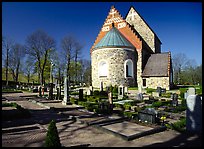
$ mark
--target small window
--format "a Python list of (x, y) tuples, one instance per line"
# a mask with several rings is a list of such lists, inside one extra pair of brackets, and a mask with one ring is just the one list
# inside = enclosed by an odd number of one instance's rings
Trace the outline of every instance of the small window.
[(143, 86), (146, 87), (146, 79), (143, 79)]
[(108, 73), (108, 67), (106, 62), (105, 61), (101, 61), (99, 64), (99, 77), (107, 77)]
[(132, 60), (129, 59), (125, 61), (125, 77), (133, 77), (133, 64)]

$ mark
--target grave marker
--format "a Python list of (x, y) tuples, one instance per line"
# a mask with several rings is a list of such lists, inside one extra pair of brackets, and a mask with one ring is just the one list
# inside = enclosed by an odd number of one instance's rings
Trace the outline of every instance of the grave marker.
[(189, 132), (193, 132), (193, 133), (197, 132), (198, 133), (202, 132), (202, 101), (200, 97), (201, 96), (195, 95), (189, 95), (187, 98), (186, 102), (187, 102), (186, 119), (186, 130)]
[(68, 101), (69, 101), (68, 92), (68, 81), (67, 77), (65, 77), (64, 82), (64, 97), (62, 103), (63, 105), (67, 105)]
[(195, 88), (189, 88), (188, 91), (188, 95), (195, 95)]

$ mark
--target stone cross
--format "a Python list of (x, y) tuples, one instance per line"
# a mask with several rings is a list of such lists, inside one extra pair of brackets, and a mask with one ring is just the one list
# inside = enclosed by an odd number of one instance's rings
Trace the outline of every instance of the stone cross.
[(187, 97), (186, 104), (187, 102), (186, 118), (186, 130), (189, 132), (197, 133), (201, 133), (202, 131), (202, 101), (200, 97), (201, 96), (195, 95), (190, 95)]

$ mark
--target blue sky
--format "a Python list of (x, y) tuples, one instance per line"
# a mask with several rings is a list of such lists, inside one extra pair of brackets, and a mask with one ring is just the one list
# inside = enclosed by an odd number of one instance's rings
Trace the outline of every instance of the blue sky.
[(27, 36), (39, 29), (42, 29), (55, 39), (57, 43), (57, 48), (59, 51), (60, 45), (60, 40), (66, 35), (72, 34), (84, 47), (82, 53), (81, 58), (90, 59), (90, 49), (94, 42), (105, 20), (112, 5), (117, 9), (124, 18), (128, 12), (131, 5), (136, 9), (158, 36), (162, 43), (162, 52), (171, 51), (173, 55), (179, 53), (186, 53), (186, 56), (190, 59), (194, 59), (199, 66), (202, 62), (202, 3), (184, 2), (2, 2), (2, 35), (11, 38), (19, 43), (24, 44)]

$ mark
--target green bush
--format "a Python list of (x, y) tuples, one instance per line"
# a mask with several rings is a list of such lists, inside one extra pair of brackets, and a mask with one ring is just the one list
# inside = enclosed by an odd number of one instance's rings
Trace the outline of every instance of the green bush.
[(162, 102), (161, 101), (157, 101), (152, 103), (152, 107), (158, 107), (162, 106)]
[(157, 89), (150, 88), (146, 88), (146, 92), (149, 93), (155, 92), (156, 90)]
[(101, 93), (97, 90), (96, 89), (93, 93), (94, 96), (99, 96), (100, 94)]
[(167, 92), (169, 93), (162, 93), (161, 96), (163, 97), (170, 98), (171, 97), (171, 93)]
[(71, 97), (70, 100), (71, 103), (74, 104), (78, 104), (78, 100), (73, 97)]
[(188, 88), (179, 88), (180, 94), (180, 98), (184, 98), (184, 93), (187, 92)]
[(133, 112), (125, 111), (124, 110), (123, 115), (131, 119), (137, 116), (138, 113), (137, 112)]
[(70, 95), (79, 95), (79, 92), (70, 92)]
[(113, 88), (112, 93), (114, 94), (118, 94), (118, 87), (115, 85)]
[(168, 128), (173, 129), (180, 132), (184, 132), (185, 131), (186, 123), (186, 118), (182, 118), (182, 119), (178, 121), (167, 126)]
[(200, 89), (196, 89), (196, 94), (198, 95), (202, 95), (202, 87), (201, 85)]
[(47, 134), (46, 133), (45, 147), (61, 147), (60, 139), (58, 133), (58, 132), (55, 121), (53, 119), (49, 124)]

